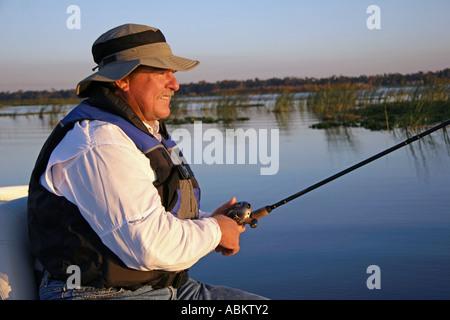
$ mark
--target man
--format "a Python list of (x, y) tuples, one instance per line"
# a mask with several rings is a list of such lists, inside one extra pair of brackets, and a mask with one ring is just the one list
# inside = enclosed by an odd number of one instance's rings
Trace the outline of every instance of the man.
[[(236, 203), (234, 197), (210, 215), (199, 210), (200, 188), (189, 166), (185, 163), (161, 120), (170, 114), (170, 97), (180, 88), (173, 73), (194, 69), (200, 62), (174, 56), (161, 31), (155, 28), (133, 24), (126, 24), (106, 32), (93, 43), (92, 52), (98, 71), (80, 82), (77, 87), (77, 95), (87, 98), (62, 120), (47, 140), (38, 158), (30, 180), (28, 207), (28, 219), (32, 251), (45, 270), (40, 290), (41, 299), (86, 299), (90, 298), (119, 299), (258, 299), (262, 297), (231, 288), (206, 285), (189, 278), (188, 269), (213, 249), (225, 255), (233, 255), (239, 251), (239, 236), (245, 229), (223, 214)], [(81, 276), (79, 289), (68, 284), (69, 266), (79, 267)]]

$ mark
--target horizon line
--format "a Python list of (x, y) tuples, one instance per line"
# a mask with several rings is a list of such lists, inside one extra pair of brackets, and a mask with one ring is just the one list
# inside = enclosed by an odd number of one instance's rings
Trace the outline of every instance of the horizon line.
[[(265, 81), (272, 79), (285, 79), (289, 78), (298, 79), (315, 79), (319, 80), (328, 79), (336, 77), (352, 78), (356, 78), (364, 76), (367, 77), (382, 77), (390, 75), (399, 74), (403, 76), (406, 75), (411, 75), (421, 73), (427, 74), (428, 73), (436, 73), (444, 71), (450, 69), (450, 66), (444, 68), (433, 71), (431, 70), (426, 71), (422, 70), (407, 73), (395, 72), (384, 73), (370, 74), (364, 74), (349, 76), (351, 75), (336, 74), (332, 74), (328, 76), (317, 77), (311, 76), (312, 77), (304, 76), (305, 77), (294, 76), (274, 77), (262, 78), (256, 77), (238, 80), (239, 79), (225, 79), (212, 81), (202, 80), (195, 81), (183, 83), (180, 83), (180, 86), (185, 85), (189, 85), (203, 83), (219, 83), (225, 81), (246, 81), (258, 79), (258, 80)], [(70, 88), (65, 88), (57, 89), (53, 88), (45, 89), (18, 89), (14, 91), (0, 91), (2, 93), (8, 92), (29, 91), (60, 91), (67, 90), (69, 91), (76, 90), (76, 86)]]

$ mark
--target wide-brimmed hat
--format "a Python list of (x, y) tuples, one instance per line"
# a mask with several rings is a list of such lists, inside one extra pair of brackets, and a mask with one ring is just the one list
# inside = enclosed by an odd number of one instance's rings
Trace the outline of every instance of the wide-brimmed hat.
[(161, 31), (159, 29), (143, 25), (135, 24), (124, 24), (108, 31), (99, 37), (94, 43), (92, 47), (92, 53), (94, 60), (97, 64), (98, 71), (78, 83), (77, 88), (77, 95), (81, 97), (87, 97), (89, 87), (95, 82), (113, 82), (124, 78), (140, 65), (142, 65), (177, 71), (187, 71), (192, 69), (199, 65), (199, 61), (184, 58), (173, 55), (172, 51)]

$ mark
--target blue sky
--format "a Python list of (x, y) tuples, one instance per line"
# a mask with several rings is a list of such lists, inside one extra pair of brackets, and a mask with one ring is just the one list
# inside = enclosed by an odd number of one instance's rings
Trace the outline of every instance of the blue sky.
[[(226, 1), (204, 0), (141, 1), (69, 0), (0, 0), (0, 73), (0, 91), (55, 89), (72, 89), (82, 79), (92, 73), (91, 69), (95, 66), (91, 54), (91, 45), (100, 34), (118, 25), (130, 22), (150, 25), (161, 29), (175, 54), (202, 61), (200, 66), (192, 71), (176, 73), (180, 83), (234, 79), (244, 79), (280, 77), (327, 77), (333, 75), (381, 74), (394, 72), (409, 73), (420, 71), (435, 71), (450, 67), (450, 0), (271, 0), (230, 0)], [(365, 10), (372, 4), (379, 5), (381, 12), (381, 30), (369, 30), (365, 24), (370, 15)], [(66, 11), (68, 6), (73, 4), (80, 7), (80, 29), (69, 30), (65, 24), (70, 15)]]

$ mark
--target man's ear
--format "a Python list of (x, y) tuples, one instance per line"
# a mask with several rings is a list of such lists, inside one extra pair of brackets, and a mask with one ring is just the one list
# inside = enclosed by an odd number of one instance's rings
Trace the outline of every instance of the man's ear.
[(129, 78), (127, 77), (124, 78), (116, 81), (113, 83), (120, 89), (124, 92), (127, 92), (129, 89)]

